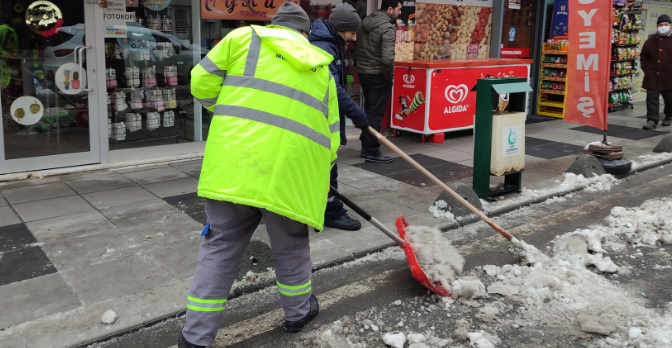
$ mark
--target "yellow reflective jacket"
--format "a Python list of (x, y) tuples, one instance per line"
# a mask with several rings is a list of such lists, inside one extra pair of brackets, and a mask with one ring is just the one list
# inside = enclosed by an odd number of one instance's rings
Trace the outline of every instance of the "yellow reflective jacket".
[(198, 196), (262, 208), (322, 230), (327, 198), (331, 165), (335, 160), (340, 140), (338, 104), (336, 87), (328, 67), (334, 57), (311, 45), (299, 32), (280, 26), (253, 26), (240, 28), (228, 34), (191, 72), (191, 92), (209, 110), (214, 112), (208, 135), (198, 189)]

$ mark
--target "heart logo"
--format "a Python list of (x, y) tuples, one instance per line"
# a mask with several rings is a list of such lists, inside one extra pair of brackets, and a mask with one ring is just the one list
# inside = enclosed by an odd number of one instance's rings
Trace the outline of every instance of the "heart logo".
[(415, 77), (413, 75), (409, 75), (407, 74), (403, 76), (404, 83), (411, 84), (415, 81)]
[(459, 85), (460, 86), (450, 85), (445, 89), (445, 96), (448, 101), (454, 104), (457, 104), (464, 101), (467, 98), (469, 91), (467, 86), (463, 84)]

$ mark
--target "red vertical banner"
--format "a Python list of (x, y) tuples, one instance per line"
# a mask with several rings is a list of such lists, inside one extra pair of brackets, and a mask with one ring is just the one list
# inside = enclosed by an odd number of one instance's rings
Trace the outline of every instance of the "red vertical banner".
[(613, 1), (597, 0), (569, 0), (569, 39), (567, 84), (564, 120), (568, 122), (582, 124), (606, 130), (608, 113), (609, 74), (611, 58), (612, 19)]

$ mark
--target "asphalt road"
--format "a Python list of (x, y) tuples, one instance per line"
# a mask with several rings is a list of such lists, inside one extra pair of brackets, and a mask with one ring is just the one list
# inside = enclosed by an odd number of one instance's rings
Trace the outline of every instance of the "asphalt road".
[[(503, 327), (495, 321), (482, 320), (478, 305), (469, 301), (455, 303), (451, 310), (446, 310), (441, 300), (428, 295), (428, 291), (412, 278), (404, 258), (388, 257), (321, 270), (315, 273), (313, 279), (313, 293), (321, 300), (322, 310), (314, 322), (302, 334), (288, 334), (281, 329), (282, 317), (275, 287), (237, 297), (229, 301), (215, 347), (318, 347), (310, 338), (312, 334), (325, 332), (316, 328), (341, 319), (345, 327), (356, 327), (350, 343), (366, 343), (368, 347), (386, 347), (381, 338), (383, 333), (390, 330), (411, 331), (449, 340), (445, 347), (469, 346), (469, 342), (462, 341), (453, 332), (467, 321), (469, 331), (495, 331), (500, 341), (499, 347), (589, 347), (602, 337), (583, 332), (580, 326), (552, 326), (542, 322), (532, 325)], [(552, 204), (540, 204), (501, 216), (494, 219), (515, 236), (544, 251), (552, 239), (559, 235), (602, 222), (614, 206), (637, 207), (650, 198), (672, 197), (672, 166), (668, 165), (625, 178), (609, 192), (578, 192), (565, 202)], [(672, 269), (655, 270), (643, 264), (672, 265), (672, 245), (659, 248), (642, 249), (644, 256), (636, 259), (616, 256), (613, 260), (620, 265), (629, 265), (636, 271), (613, 277), (622, 286), (645, 294), (646, 308), (665, 308), (672, 300), (668, 285), (672, 282)], [(482, 222), (445, 233), (467, 259), (466, 273), (478, 274), (477, 266), (515, 264), (521, 262), (508, 252), (509, 243)], [(94, 347), (172, 347), (184, 322), (184, 317), (177, 317), (94, 345)], [(504, 306), (501, 315), (515, 315), (520, 304), (502, 298), (491, 298)], [(380, 323), (378, 331), (364, 329), (362, 322), (365, 318)], [(398, 300), (402, 301), (400, 306), (392, 304)]]

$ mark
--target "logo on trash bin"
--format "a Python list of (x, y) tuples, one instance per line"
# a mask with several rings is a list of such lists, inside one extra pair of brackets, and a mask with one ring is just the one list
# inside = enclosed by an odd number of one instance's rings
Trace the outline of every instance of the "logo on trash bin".
[(462, 103), (468, 97), (469, 89), (464, 83), (458, 86), (452, 85), (447, 86), (445, 92), (445, 96), (448, 101), (454, 104)]
[(403, 76), (403, 81), (408, 84), (410, 84), (414, 83), (415, 79), (416, 78), (412, 75), (407, 74)]
[(516, 146), (517, 136), (516, 138), (516, 134), (511, 128), (510, 131), (508, 139), (509, 146), (510, 148), (514, 148)]
[(503, 152), (503, 157), (508, 157), (523, 154), (521, 148), (519, 139), (519, 135), (522, 134), (522, 128), (519, 124), (515, 126), (505, 127), (502, 128)]

